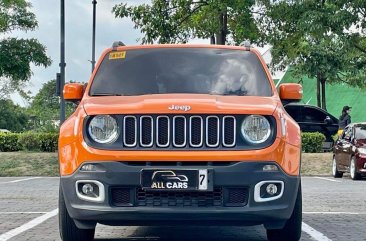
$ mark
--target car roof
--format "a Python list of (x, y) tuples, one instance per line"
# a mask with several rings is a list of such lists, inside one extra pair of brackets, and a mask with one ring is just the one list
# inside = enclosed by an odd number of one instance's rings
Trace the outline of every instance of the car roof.
[(295, 106), (305, 106), (318, 108), (320, 107), (308, 104), (296, 102), (291, 102), (285, 105), (286, 106), (290, 106), (288, 105)]
[(366, 122), (359, 122), (355, 123), (351, 123), (350, 126), (356, 126), (354, 127), (362, 126), (366, 126)]

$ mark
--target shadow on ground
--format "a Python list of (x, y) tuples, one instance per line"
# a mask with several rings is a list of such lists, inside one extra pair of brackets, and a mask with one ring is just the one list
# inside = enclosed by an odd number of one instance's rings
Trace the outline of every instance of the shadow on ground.
[[(266, 237), (264, 226), (242, 227), (213, 227), (136, 227), (131, 235), (126, 236), (124, 231), (118, 228), (110, 229), (110, 231), (114, 234), (108, 233), (109, 239), (105, 239), (97, 237), (95, 240), (102, 241), (125, 241), (148, 240), (155, 241), (153, 240), (166, 241), (192, 241), (190, 240), (211, 241), (263, 241), (267, 240)], [(100, 237), (103, 237), (103, 233), (99, 233)], [(109, 231), (104, 230), (105, 233)]]

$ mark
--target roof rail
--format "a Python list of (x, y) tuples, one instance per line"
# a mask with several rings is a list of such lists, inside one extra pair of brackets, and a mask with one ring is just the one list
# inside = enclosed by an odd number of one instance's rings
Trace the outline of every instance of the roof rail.
[(252, 47), (250, 41), (246, 40), (242, 42), (241, 41), (240, 46), (242, 46), (250, 49)]
[(117, 48), (121, 46), (125, 46), (125, 44), (121, 41), (116, 41), (114, 42), (113, 43), (112, 48), (114, 49), (112, 50), (117, 50)]

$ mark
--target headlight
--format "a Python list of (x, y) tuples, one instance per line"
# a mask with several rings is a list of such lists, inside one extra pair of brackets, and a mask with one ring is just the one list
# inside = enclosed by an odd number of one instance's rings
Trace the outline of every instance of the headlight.
[(244, 139), (253, 144), (259, 144), (265, 142), (270, 137), (271, 131), (270, 124), (268, 120), (264, 117), (259, 115), (251, 115), (247, 117), (246, 117), (243, 122), (241, 128), (241, 133), (244, 138)]
[(88, 129), (90, 137), (96, 142), (103, 144), (108, 143), (113, 143), (118, 137), (119, 133), (117, 123), (115, 119), (109, 115), (99, 115), (94, 117), (92, 117), (94, 118), (90, 121)]
[(361, 154), (366, 155), (366, 148), (358, 148), (358, 152)]

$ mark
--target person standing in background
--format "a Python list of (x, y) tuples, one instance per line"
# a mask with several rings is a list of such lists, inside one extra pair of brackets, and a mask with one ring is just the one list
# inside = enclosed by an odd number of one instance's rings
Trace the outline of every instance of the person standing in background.
[(351, 118), (350, 114), (351, 110), (351, 107), (347, 106), (344, 106), (342, 112), (341, 116), (339, 118), (339, 125), (338, 136), (340, 136), (343, 132), (344, 128), (351, 123)]

